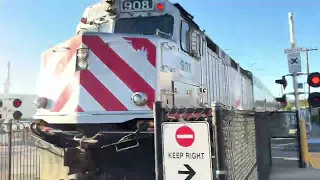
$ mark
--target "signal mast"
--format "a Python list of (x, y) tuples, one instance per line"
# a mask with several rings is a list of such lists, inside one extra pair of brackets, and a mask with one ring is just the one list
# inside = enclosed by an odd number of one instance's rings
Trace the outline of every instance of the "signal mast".
[(10, 91), (10, 84), (11, 86), (10, 79), (10, 67), (11, 69), (10, 65), (10, 61), (9, 59), (7, 66), (7, 78), (5, 82), (4, 83), (4, 95), (7, 96), (8, 96), (8, 95)]

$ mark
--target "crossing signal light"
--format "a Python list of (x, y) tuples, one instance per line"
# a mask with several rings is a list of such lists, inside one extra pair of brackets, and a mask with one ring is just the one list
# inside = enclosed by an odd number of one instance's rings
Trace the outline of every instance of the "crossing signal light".
[(309, 86), (314, 87), (320, 87), (320, 73), (318, 72), (313, 72), (314, 73), (310, 73), (308, 76), (307, 82)]
[(22, 101), (19, 99), (14, 99), (13, 104), (14, 107), (17, 108), (18, 108), (22, 105)]
[[(13, 117), (13, 119), (18, 120), (20, 120), (22, 116), (22, 112), (18, 110), (14, 111), (12, 115)], [(13, 102), (13, 106), (14, 108), (18, 108), (21, 107), (22, 103), (23, 102), (19, 99), (14, 99)]]
[(275, 83), (280, 84), (283, 86), (283, 89), (286, 89), (287, 85), (287, 81), (285, 77), (286, 76), (282, 76), (282, 79), (275, 80)]
[(314, 107), (320, 107), (320, 93), (318, 92), (312, 92), (314, 93), (310, 93), (308, 99), (309, 106)]
[(280, 103), (282, 107), (283, 108), (287, 106), (287, 101), (285, 93), (282, 97), (280, 97), (276, 98), (276, 101), (280, 102)]
[(13, 118), (16, 120), (20, 120), (22, 116), (22, 113), (19, 111), (15, 111), (13, 114)]

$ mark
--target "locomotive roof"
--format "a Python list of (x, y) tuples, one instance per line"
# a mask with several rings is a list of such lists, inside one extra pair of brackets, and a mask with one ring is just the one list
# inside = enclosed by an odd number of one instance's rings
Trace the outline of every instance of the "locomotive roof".
[[(195, 17), (188, 12), (178, 3), (174, 3), (174, 5), (180, 12), (182, 17), (183, 17), (191, 24), (197, 29), (200, 30), (200, 28), (193, 19)], [(211, 50), (217, 54), (219, 54), (219, 50), (221, 50), (222, 51), (218, 45), (209, 37), (205, 34), (206, 39), (207, 43), (207, 45)], [(239, 67), (241, 74), (242, 74), (252, 80), (252, 74), (250, 71), (246, 70), (241, 67)], [(239, 64), (228, 55), (230, 58), (231, 63), (231, 67), (237, 70), (239, 65)]]

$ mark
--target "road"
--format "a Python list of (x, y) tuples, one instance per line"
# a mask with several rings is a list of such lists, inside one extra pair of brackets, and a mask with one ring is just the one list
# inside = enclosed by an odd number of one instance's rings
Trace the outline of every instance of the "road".
[[(272, 161), (273, 165), (272, 168), (272, 172), (270, 180), (303, 180), (301, 179), (308, 180), (319, 180), (320, 169), (307, 168), (305, 169), (298, 168), (298, 153), (296, 148), (297, 142), (295, 139), (272, 139)], [(308, 144), (309, 148), (314, 152), (320, 149), (320, 143), (313, 143), (318, 141), (311, 139)]]

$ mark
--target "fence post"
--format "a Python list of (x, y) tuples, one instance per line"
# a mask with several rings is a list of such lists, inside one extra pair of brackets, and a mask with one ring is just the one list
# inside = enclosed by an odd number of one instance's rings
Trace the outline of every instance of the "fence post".
[(162, 104), (160, 101), (156, 101), (154, 104), (154, 124), (155, 128), (154, 132), (154, 136), (155, 152), (154, 150), (155, 156), (155, 168), (156, 180), (163, 180), (163, 161), (162, 142), (162, 124), (164, 120), (164, 113), (162, 108)]
[(8, 125), (8, 147), (9, 145), (8, 149), (9, 153), (8, 151), (8, 159), (9, 157), (8, 162), (8, 180), (11, 180), (11, 176), (12, 162), (12, 120), (9, 119), (8, 122), (9, 120)]
[(216, 145), (215, 143), (216, 149), (216, 159), (217, 165), (216, 176), (218, 180), (226, 180), (227, 178), (227, 170), (225, 149), (224, 134), (223, 130), (224, 124), (222, 116), (223, 116), (222, 112), (222, 108), (220, 104), (215, 102), (211, 104), (212, 111), (212, 115), (213, 119), (215, 122), (215, 131), (216, 131), (215, 135)]

